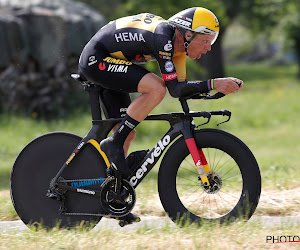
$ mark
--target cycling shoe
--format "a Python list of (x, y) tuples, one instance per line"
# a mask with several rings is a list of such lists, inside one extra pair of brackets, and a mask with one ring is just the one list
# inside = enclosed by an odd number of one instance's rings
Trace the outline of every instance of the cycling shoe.
[(122, 217), (119, 218), (120, 222), (119, 220), (119, 224), (122, 228), (123, 227), (127, 225), (131, 224), (135, 222), (139, 222), (141, 221), (140, 217), (137, 216), (131, 213), (127, 214), (126, 216)]
[(133, 171), (136, 167), (145, 157), (149, 151), (150, 150), (138, 150), (140, 151), (136, 151), (129, 154), (125, 160), (126, 162), (126, 164), (131, 171)]
[(108, 138), (101, 141), (100, 146), (101, 150), (105, 153), (112, 166), (123, 175), (127, 178), (131, 173), (130, 169), (127, 167), (124, 155), (123, 145), (121, 146), (114, 142), (111, 138)]

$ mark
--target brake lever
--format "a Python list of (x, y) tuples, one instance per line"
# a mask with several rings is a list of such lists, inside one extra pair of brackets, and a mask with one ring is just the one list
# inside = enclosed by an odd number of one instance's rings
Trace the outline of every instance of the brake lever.
[(209, 119), (205, 122), (201, 124), (196, 126), (196, 128), (197, 128), (204, 125), (209, 123), (211, 118), (212, 117), (206, 118)]
[(201, 117), (209, 119), (205, 122), (201, 124), (196, 126), (196, 128), (197, 128), (204, 125), (209, 123), (211, 119), (211, 114), (208, 112), (204, 112), (208, 114), (206, 115)]
[(217, 124), (217, 126), (218, 126), (224, 123), (229, 122), (229, 121), (231, 118), (231, 112), (227, 110), (223, 110), (224, 112), (223, 116), (228, 116), (228, 119), (222, 122)]

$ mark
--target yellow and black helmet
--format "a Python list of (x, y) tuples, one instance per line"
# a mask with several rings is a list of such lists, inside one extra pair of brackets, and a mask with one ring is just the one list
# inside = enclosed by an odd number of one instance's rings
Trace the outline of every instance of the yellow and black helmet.
[(215, 36), (211, 43), (212, 44), (216, 41), (219, 31), (219, 23), (217, 17), (209, 10), (205, 8), (199, 7), (194, 7), (187, 9), (180, 12), (169, 18), (168, 21), (173, 25), (177, 27), (181, 30), (189, 30), (197, 33), (211, 35), (215, 35)]

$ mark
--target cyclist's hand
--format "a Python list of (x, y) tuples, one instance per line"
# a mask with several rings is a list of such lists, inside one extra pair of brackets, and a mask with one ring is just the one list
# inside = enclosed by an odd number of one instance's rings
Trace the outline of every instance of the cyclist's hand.
[(218, 78), (214, 79), (214, 87), (217, 91), (225, 94), (226, 95), (237, 92), (238, 91), (242, 88), (244, 84), (242, 80), (233, 77), (229, 77), (227, 78)]

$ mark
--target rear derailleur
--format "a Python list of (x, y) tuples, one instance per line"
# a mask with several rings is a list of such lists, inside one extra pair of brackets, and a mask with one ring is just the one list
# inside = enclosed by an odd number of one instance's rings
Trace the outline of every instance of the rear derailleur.
[[(66, 190), (61, 189), (56, 187), (55, 182), (54, 184), (54, 180), (55, 179), (51, 180), (49, 190), (48, 188), (46, 196), (51, 199), (59, 201), (63, 201), (65, 200), (65, 196)], [(60, 176), (58, 180), (60, 181), (61, 180), (65, 180), (61, 177)]]

